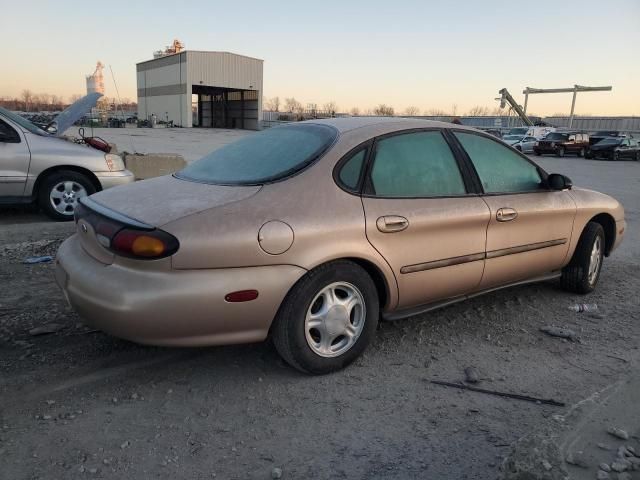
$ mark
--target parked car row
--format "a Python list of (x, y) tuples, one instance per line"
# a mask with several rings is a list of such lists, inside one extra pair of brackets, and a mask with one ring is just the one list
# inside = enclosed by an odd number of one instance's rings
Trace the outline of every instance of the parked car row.
[(571, 154), (590, 159), (622, 160), (626, 159), (640, 161), (640, 142), (636, 139), (618, 131), (605, 131), (597, 132), (592, 135), (583, 132), (573, 131), (560, 132), (556, 131), (549, 133), (540, 139), (530, 135), (520, 134), (505, 135), (502, 140), (519, 151), (525, 153), (533, 153), (539, 156), (545, 154), (553, 154), (560, 157)]

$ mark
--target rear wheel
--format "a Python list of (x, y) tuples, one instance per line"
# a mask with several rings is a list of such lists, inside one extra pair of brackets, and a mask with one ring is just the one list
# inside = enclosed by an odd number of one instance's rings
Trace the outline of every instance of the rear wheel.
[(637, 151), (635, 155), (635, 160), (640, 162), (640, 151)]
[(45, 178), (40, 187), (38, 194), (38, 202), (40, 206), (47, 215), (53, 219), (59, 221), (68, 221), (73, 219), (74, 212), (80, 198), (90, 195), (96, 191), (94, 186), (88, 177), (78, 172), (63, 170), (54, 173)]
[(317, 374), (326, 374), (343, 368), (360, 356), (374, 336), (379, 316), (379, 301), (375, 285), (365, 270), (350, 261), (336, 261), (321, 266), (309, 272), (294, 286), (285, 299), (276, 317), (272, 331), (275, 347), (284, 360), (292, 366), (306, 373)]
[(539, 150), (535, 149), (534, 150), (534, 154), (537, 156), (541, 156), (541, 152)]
[(575, 293), (584, 294), (589, 293), (594, 290), (599, 278), (604, 257), (605, 239), (603, 227), (599, 223), (593, 222), (589, 222), (583, 231), (573, 256), (569, 264), (562, 270), (561, 283), (562, 287), (567, 290)]
[(578, 150), (577, 155), (579, 157), (584, 157), (585, 155), (585, 150), (586, 149), (582, 148)]
[(614, 151), (612, 158), (614, 161), (618, 161), (620, 159), (620, 155), (618, 151)]
[(565, 148), (563, 147), (559, 147), (557, 150), (557, 155), (560, 157), (564, 157), (565, 155)]

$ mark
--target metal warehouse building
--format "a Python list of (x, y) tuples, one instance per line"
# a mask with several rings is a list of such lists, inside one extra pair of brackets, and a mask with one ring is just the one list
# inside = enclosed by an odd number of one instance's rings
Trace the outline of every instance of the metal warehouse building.
[(261, 129), (262, 111), (263, 60), (226, 52), (210, 52), (186, 50), (181, 52), (152, 59), (137, 64), (138, 117), (142, 119), (172, 122), (175, 126), (190, 127)]

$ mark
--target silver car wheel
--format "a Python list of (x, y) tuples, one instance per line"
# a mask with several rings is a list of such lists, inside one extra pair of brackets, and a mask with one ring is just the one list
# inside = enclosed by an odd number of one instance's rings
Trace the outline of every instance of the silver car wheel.
[(602, 241), (600, 236), (596, 236), (592, 249), (590, 257), (589, 269), (588, 274), (588, 280), (590, 285), (594, 284), (597, 278), (599, 271), (601, 263), (602, 253)]
[(321, 357), (336, 357), (343, 354), (353, 347), (363, 330), (365, 324), (366, 310), (364, 298), (358, 288), (347, 282), (335, 282), (323, 288), (314, 298), (307, 312), (305, 320), (305, 334), (307, 342), (312, 351)]
[(61, 214), (70, 216), (73, 215), (79, 199), (87, 196), (87, 192), (81, 184), (74, 181), (70, 181), (68, 180), (57, 184), (52, 188), (49, 195), (51, 204), (55, 210)]

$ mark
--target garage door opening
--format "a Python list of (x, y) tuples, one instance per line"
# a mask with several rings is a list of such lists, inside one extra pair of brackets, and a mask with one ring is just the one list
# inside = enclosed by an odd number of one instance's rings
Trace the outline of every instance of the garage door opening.
[(243, 90), (197, 85), (192, 85), (192, 94), (193, 126), (207, 128), (250, 129), (257, 129), (259, 124), (258, 111), (258, 90)]

